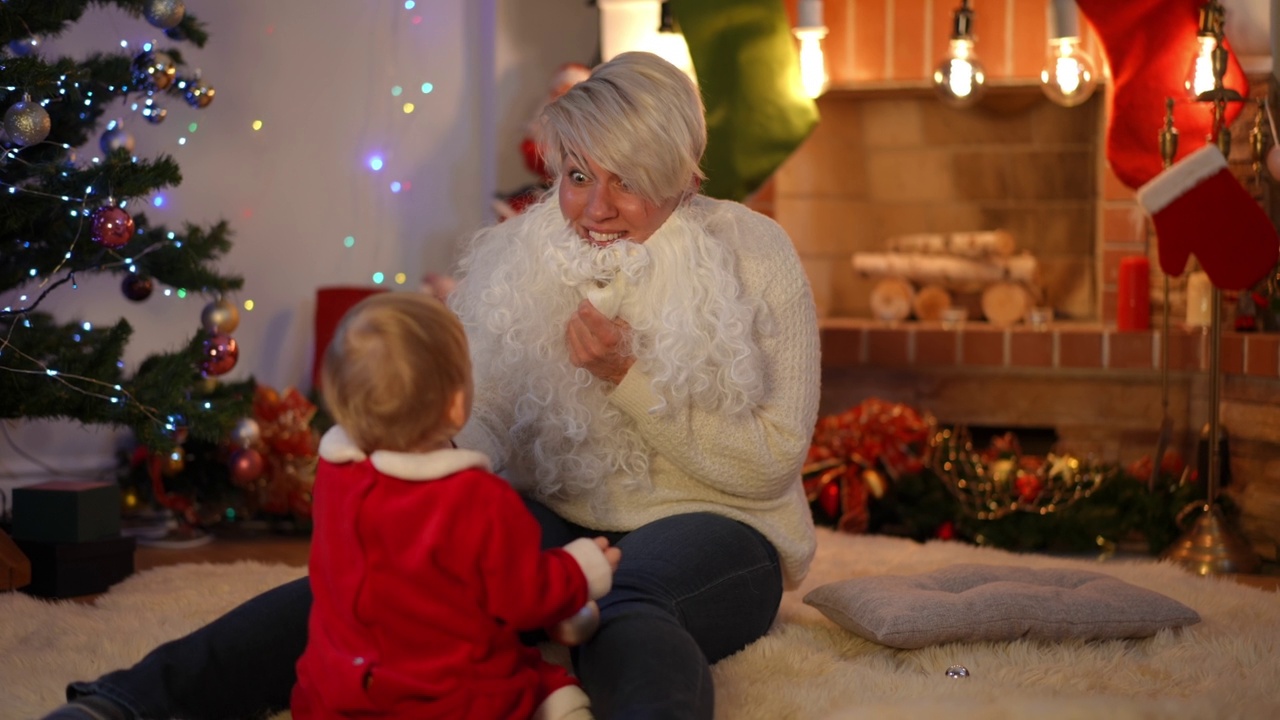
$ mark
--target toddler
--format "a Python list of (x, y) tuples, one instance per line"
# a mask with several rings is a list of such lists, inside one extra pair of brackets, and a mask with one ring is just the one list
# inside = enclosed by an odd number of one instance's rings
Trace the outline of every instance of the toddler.
[(544, 662), (538, 649), (522, 644), (517, 633), (567, 623), (569, 628), (608, 590), (621, 553), (603, 538), (578, 539), (561, 548), (541, 550), (541, 529), (513, 487), (491, 472), (485, 455), (453, 447), (452, 438), (466, 422), (471, 408), (472, 382), (467, 343), (461, 323), (442, 303), (424, 294), (388, 291), (362, 300), (344, 316), (322, 360), (322, 398), (336, 423), (321, 439), (313, 502), (314, 528), (310, 559), (311, 608), (306, 649), (298, 663), (291, 705), (294, 717), (565, 718), (590, 719), (587, 697), (566, 669)]

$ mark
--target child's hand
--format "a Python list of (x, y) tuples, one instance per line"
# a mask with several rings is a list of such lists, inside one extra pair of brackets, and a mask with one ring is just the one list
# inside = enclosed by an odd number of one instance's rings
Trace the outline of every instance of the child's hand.
[(611, 547), (607, 538), (601, 536), (594, 538), (595, 543), (602, 551), (606, 560), (609, 564), (612, 571), (616, 572), (621, 556), (621, 552), (619, 548), (615, 547)]

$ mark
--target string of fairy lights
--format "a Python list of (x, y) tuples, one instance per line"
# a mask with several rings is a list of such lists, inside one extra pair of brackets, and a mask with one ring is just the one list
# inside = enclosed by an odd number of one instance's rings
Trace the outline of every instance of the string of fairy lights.
[[(198, 71), (187, 75), (178, 53), (161, 48), (154, 40), (137, 44), (123, 38), (118, 45), (130, 58), (131, 83), (96, 83), (75, 72), (57, 76), (56, 83), (29, 88), (0, 83), (0, 89), (22, 98), (9, 105), (0, 128), (0, 166), (10, 163), (32, 166), (23, 156), (33, 147), (56, 147), (63, 159), (57, 175), (85, 181), (76, 193), (53, 193), (26, 180), (9, 181), (0, 175), (0, 194), (33, 196), (66, 204), (65, 214), (74, 221), (66, 250), (53, 266), (31, 267), (26, 273), (35, 287), (21, 289), (15, 300), (0, 308), (0, 317), (16, 317), (0, 340), (0, 353), (23, 359), (24, 367), (2, 369), (25, 374), (43, 374), (69, 390), (116, 405), (129, 405), (172, 432), (170, 419), (157, 408), (145, 407), (119, 385), (63, 370), (57, 361), (26, 354), (13, 343), (14, 333), (32, 326), (25, 316), (37, 310), (52, 292), (63, 286), (77, 287), (77, 273), (125, 268), (129, 274), (122, 285), (128, 300), (141, 301), (152, 295), (152, 279), (139, 274), (140, 260), (166, 247), (183, 248), (184, 237), (167, 231), (163, 239), (127, 255), (119, 250), (133, 237), (147, 233), (149, 229), (135, 225), (129, 211), (138, 206), (165, 207), (167, 198), (159, 191), (144, 197), (118, 198), (109, 183), (110, 164), (120, 162), (122, 150), (132, 164), (140, 161), (134, 153), (135, 140), (120, 117), (108, 122), (97, 143), (102, 152), (82, 161), (83, 149), (46, 140), (51, 128), (49, 110), (55, 102), (83, 104), (79, 119), (89, 120), (97, 105), (123, 98), (123, 107), (147, 125), (160, 125), (172, 116), (161, 102), (166, 95), (177, 95), (193, 108), (206, 108), (217, 93)], [(202, 312), (202, 325), (220, 341), (205, 348), (201, 367), (209, 377), (233, 368), (238, 349), (229, 334), (238, 325), (239, 309), (220, 294)], [(436, 89), (434, 82), (399, 82), (388, 87), (399, 114), (412, 115)], [(182, 0), (153, 0), (145, 5), (144, 17), (154, 27), (167, 31), (180, 24), (186, 11)], [(31, 36), (0, 47), (0, 57), (27, 57), (43, 50), (43, 39)], [(395, 157), (385, 150), (368, 154), (360, 161), (366, 170), (385, 177), (395, 168)], [(408, 272), (376, 270), (366, 277), (374, 284), (405, 284), (411, 280)], [(383, 187), (393, 195), (411, 192), (413, 183), (403, 177), (384, 180)], [(403, 0), (410, 26), (424, 22), (414, 0)], [(164, 287), (159, 294), (181, 300), (190, 296), (189, 288)], [(75, 343), (95, 330), (87, 321), (73, 330)], [(199, 124), (190, 122), (176, 144), (186, 146)], [(356, 249), (356, 233), (340, 233), (342, 248)], [(254, 133), (265, 129), (263, 119), (254, 119), (250, 125)], [(84, 263), (91, 250), (101, 250), (90, 266)], [(253, 299), (244, 299), (241, 306), (247, 312), (255, 308)], [(31, 241), (19, 239), (19, 247), (31, 248)]]
[[(127, 153), (130, 164), (140, 162), (133, 152), (134, 140), (117, 119), (108, 123), (99, 143), (105, 159), (96, 155), (85, 166), (77, 163), (75, 147), (45, 140), (54, 127), (47, 108), (54, 102), (81, 102), (80, 121), (90, 121), (95, 104), (142, 93), (130, 107), (151, 124), (163, 122), (169, 113), (156, 102), (156, 94), (165, 91), (180, 93), (193, 108), (207, 108), (216, 91), (197, 74), (179, 77), (176, 61), (149, 41), (130, 61), (133, 84), (81, 82), (81, 73), (61, 73), (50, 86), (25, 88), (10, 84), (0, 86), (9, 95), (21, 93), (21, 99), (7, 107), (0, 128), (0, 165), (22, 166), (22, 172), (8, 174), (19, 179), (11, 182), (0, 176), (0, 190), (11, 196), (25, 195), (65, 203), (73, 223), (67, 248), (50, 268), (31, 267), (25, 275), (37, 284), (33, 289), (20, 292), (16, 303), (0, 308), (0, 318), (12, 317), (0, 342), (0, 354), (21, 360), (19, 364), (5, 363), (0, 368), (17, 375), (43, 375), (67, 390), (119, 406), (127, 406), (161, 428), (165, 436), (176, 439), (185, 432), (185, 418), (143, 404), (121, 384), (61, 369), (59, 362), (24, 351), (13, 339), (16, 331), (32, 328), (31, 315), (56, 288), (69, 284), (76, 288), (76, 273), (128, 268), (123, 289), (128, 300), (142, 301), (152, 294), (152, 280), (139, 274), (139, 260), (166, 247), (182, 249), (184, 240), (172, 231), (129, 257), (117, 252), (136, 236), (145, 235), (148, 229), (136, 226), (126, 210), (129, 198), (117, 200), (106, 176), (119, 155)], [(201, 314), (206, 333), (199, 366), (205, 377), (219, 376), (234, 367), (239, 348), (229, 334), (239, 324), (238, 310), (220, 295)], [(45, 163), (28, 162), (23, 153), (29, 148), (56, 146), (62, 159), (56, 175), (66, 181), (87, 179), (80, 193), (48, 193), (29, 178), (38, 178)], [(143, 14), (154, 27), (168, 31), (180, 25), (186, 13), (182, 0), (156, 0), (146, 5)], [(9, 43), (5, 48), (14, 59), (32, 55), (42, 44), (38, 38), (27, 38)], [(71, 341), (80, 344), (94, 329), (90, 322), (73, 326)], [(87, 233), (102, 250), (96, 257), (88, 258), (84, 238)], [(166, 288), (162, 295), (186, 298), (186, 288)], [(32, 241), (18, 237), (19, 248), (31, 249)], [(33, 102), (31, 95), (42, 90), (46, 96)], [(159, 194), (152, 203), (159, 208), (164, 202)], [(128, 51), (130, 43), (122, 39), (120, 47)], [(205, 400), (203, 409), (212, 410), (212, 402)]]

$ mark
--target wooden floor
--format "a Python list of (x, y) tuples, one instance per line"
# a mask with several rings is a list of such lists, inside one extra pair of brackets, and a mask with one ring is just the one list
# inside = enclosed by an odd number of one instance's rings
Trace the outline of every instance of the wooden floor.
[(151, 546), (140, 542), (135, 551), (135, 569), (139, 571), (165, 565), (188, 563), (228, 563), (244, 560), (254, 560), (266, 563), (279, 563), (297, 566), (306, 566), (310, 543), (306, 536), (264, 534), (255, 536), (217, 536), (209, 543), (193, 547), (176, 549)]

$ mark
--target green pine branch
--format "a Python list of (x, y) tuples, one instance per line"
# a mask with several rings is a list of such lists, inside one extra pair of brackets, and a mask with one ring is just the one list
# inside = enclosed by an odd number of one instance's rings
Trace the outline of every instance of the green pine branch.
[[(0, 252), (0, 290), (16, 289), (36, 277), (63, 276), (102, 270), (115, 273), (139, 272), (174, 287), (217, 295), (242, 287), (242, 277), (217, 272), (212, 265), (230, 249), (231, 230), (224, 220), (206, 230), (186, 223), (182, 234), (172, 233), (164, 226), (151, 226), (145, 214), (132, 214), (138, 231), (125, 247), (113, 250), (96, 246), (91, 239), (92, 211), (60, 199), (95, 188), (91, 198), (120, 200), (141, 197), (161, 188), (179, 185), (181, 178), (177, 163), (167, 154), (152, 160), (131, 161), (121, 150), (108, 157), (106, 162), (81, 171), (48, 165), (30, 174), (40, 193), (20, 192), (5, 198), (5, 212), (0, 215), (0, 247), (9, 246), (10, 252)], [(21, 310), (35, 310), (35, 305), (26, 305)]]
[(126, 376), (119, 360), (133, 332), (124, 318), (111, 327), (86, 329), (80, 322), (60, 324), (44, 313), (33, 313), (21, 318), (0, 318), (0, 419), (71, 419), (87, 425), (107, 425), (132, 428), (140, 442), (150, 447), (165, 447), (176, 443), (170, 426), (176, 416), (192, 437), (211, 442), (221, 441), (230, 425), (251, 413), (253, 381), (214, 385), (205, 391), (199, 366), (205, 333), (197, 332), (181, 350), (150, 355), (133, 376)]
[[(138, 85), (134, 65), (140, 50), (93, 54), (83, 59), (42, 57), (38, 50), (26, 56), (0, 58), (0, 112), (26, 97), (42, 105), (51, 118), (51, 131), (45, 141), (0, 153), (0, 291), (7, 294), (0, 312), (0, 419), (70, 419), (86, 424), (130, 428), (140, 444), (158, 450), (171, 448), (188, 438), (201, 443), (222, 443), (233, 424), (250, 415), (254, 380), (234, 383), (209, 382), (201, 375), (202, 347), (208, 336), (193, 317), (193, 334), (182, 347), (153, 352), (130, 375), (121, 361), (133, 331), (126, 319), (96, 327), (55, 320), (41, 304), (87, 275), (137, 273), (183, 291), (216, 296), (242, 287), (242, 277), (218, 271), (217, 264), (231, 248), (231, 231), (225, 220), (204, 228), (185, 222), (180, 232), (151, 223), (142, 211), (157, 190), (179, 186), (183, 177), (173, 157), (138, 158), (123, 150), (98, 156), (103, 114), (131, 96), (152, 92)], [(0, 0), (0, 43), (57, 36), (80, 19), (90, 5), (113, 6), (131, 15), (142, 16), (147, 0)], [(136, 231), (121, 248), (107, 248), (92, 239), (93, 214), (112, 203), (131, 215)], [(168, 39), (202, 46), (207, 38), (202, 25), (189, 13), (178, 27), (164, 33)], [(183, 57), (176, 49), (157, 47), (181, 67)], [(75, 157), (80, 147), (97, 157)], [(176, 82), (165, 92), (183, 95)]]
[[(115, 6), (135, 17), (143, 17), (148, 0), (7, 0), (0, 4), (0, 44), (31, 37), (54, 37), (61, 34), (80, 19), (89, 6)], [(164, 33), (171, 38), (188, 41), (202, 48), (208, 37), (205, 27), (188, 9), (179, 25)]]

